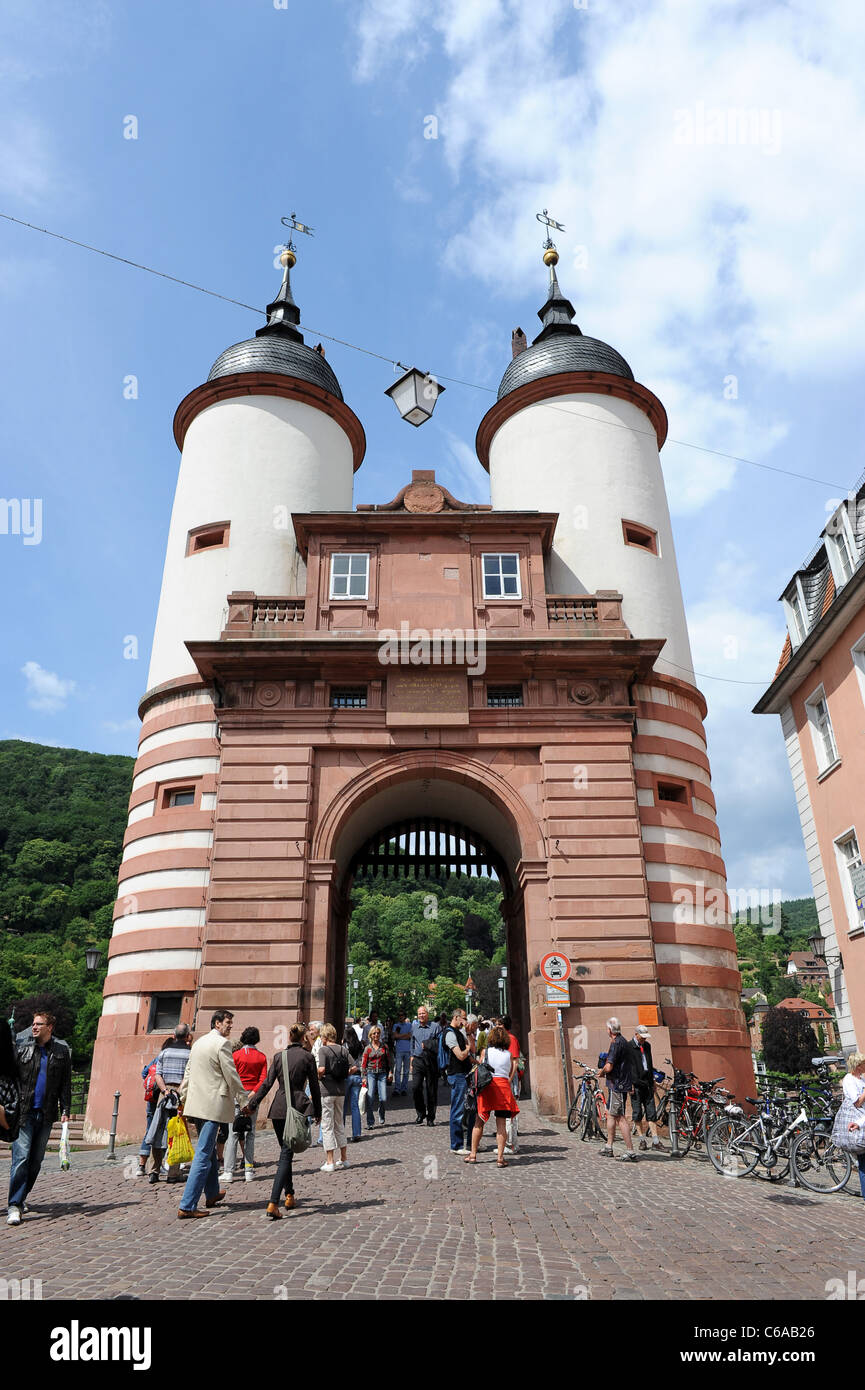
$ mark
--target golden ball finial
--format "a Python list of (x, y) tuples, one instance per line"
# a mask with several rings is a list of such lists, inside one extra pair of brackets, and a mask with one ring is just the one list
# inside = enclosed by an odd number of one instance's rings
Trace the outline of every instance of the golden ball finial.
[(544, 252), (543, 261), (546, 266), (555, 266), (559, 260), (559, 255), (555, 247), (551, 246)]
[(288, 247), (284, 248), (279, 257), (280, 263), (283, 267), (293, 268), (296, 263), (296, 256), (293, 250)]

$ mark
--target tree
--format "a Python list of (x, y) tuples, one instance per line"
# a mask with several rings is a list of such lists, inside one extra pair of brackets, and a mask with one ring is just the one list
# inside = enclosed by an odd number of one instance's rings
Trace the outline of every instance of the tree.
[(774, 1007), (767, 1012), (762, 1031), (763, 1059), (768, 1070), (791, 1075), (811, 1070), (811, 1058), (816, 1054), (818, 1045), (809, 1023), (796, 1011)]
[(14, 1032), (20, 1032), (31, 1024), (35, 1013), (41, 1010), (46, 1010), (54, 1014), (56, 1019), (54, 1031), (58, 1038), (66, 1038), (72, 1033), (74, 1020), (71, 1011), (62, 997), (57, 993), (48, 990), (28, 996), (13, 1006)]

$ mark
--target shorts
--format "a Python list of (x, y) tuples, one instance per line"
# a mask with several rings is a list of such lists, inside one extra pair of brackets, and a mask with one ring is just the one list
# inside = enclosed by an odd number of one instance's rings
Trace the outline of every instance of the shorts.
[(643, 1088), (635, 1086), (631, 1093), (632, 1118), (635, 1123), (644, 1118), (648, 1121), (655, 1122), (657, 1114), (653, 1088)]
[(607, 1087), (607, 1107), (609, 1117), (615, 1119), (624, 1117), (627, 1094), (622, 1092), (616, 1091), (611, 1087)]

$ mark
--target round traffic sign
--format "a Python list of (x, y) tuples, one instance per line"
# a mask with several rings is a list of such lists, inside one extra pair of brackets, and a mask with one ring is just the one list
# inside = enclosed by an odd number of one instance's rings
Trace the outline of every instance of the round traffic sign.
[(571, 972), (571, 962), (562, 952), (551, 952), (543, 957), (540, 964), (540, 971), (543, 978), (550, 983), (562, 983), (570, 978)]

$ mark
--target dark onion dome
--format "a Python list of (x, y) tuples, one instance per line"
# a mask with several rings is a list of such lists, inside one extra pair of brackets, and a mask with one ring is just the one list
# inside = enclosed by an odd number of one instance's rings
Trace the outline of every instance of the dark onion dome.
[(289, 277), (290, 268), (296, 263), (293, 251), (285, 250), (280, 258), (285, 268), (282, 283), (276, 299), (267, 306), (268, 320), (257, 332), (254, 338), (232, 345), (220, 354), (208, 374), (207, 382), (237, 373), (260, 372), (280, 374), (307, 382), (320, 388), (342, 401), (343, 395), (337, 379), (321, 351), (307, 346), (298, 328), (300, 312), (292, 296)]
[(527, 383), (546, 377), (569, 372), (605, 372), (634, 382), (634, 375), (628, 363), (613, 347), (599, 340), (584, 335), (573, 321), (575, 311), (570, 301), (561, 294), (555, 271), (558, 255), (551, 249), (544, 257), (550, 268), (550, 284), (548, 298), (538, 315), (544, 326), (532, 345), (516, 355), (508, 366), (502, 378), (497, 395), (498, 400)]

